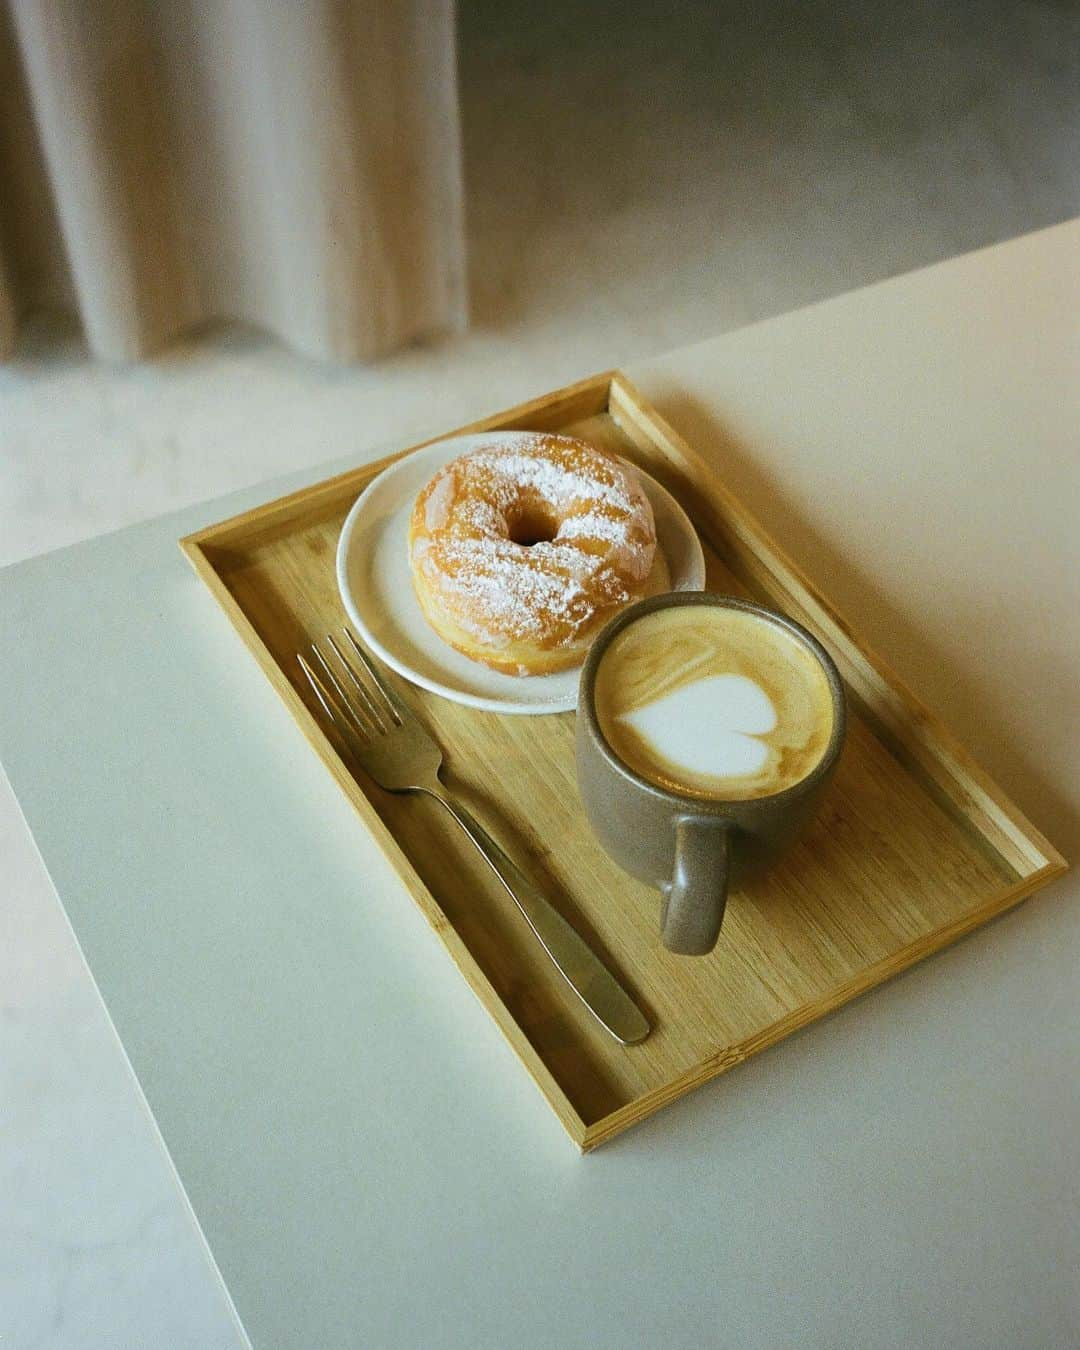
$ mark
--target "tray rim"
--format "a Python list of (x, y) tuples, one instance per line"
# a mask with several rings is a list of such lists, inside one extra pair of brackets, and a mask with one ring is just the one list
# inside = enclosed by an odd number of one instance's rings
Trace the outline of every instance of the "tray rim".
[[(940, 720), (907, 687), (887, 663), (863, 640), (721, 480), (714, 468), (681, 437), (621, 371), (611, 369), (421, 441), (202, 528), (179, 539), (179, 547), (225, 613), (444, 944), (464, 978), (495, 1021), (581, 1152), (588, 1152), (674, 1100), (909, 967), (1015, 905), (1068, 869), (1066, 861)], [(913, 760), (921, 775), (947, 799), (954, 814), (967, 820), (1015, 874), (1015, 880), (954, 920), (931, 930), (831, 990), (765, 1027), (745, 1041), (722, 1049), (673, 1079), (587, 1125), (526, 1036), (419, 875), (409, 857), (350, 774), (338, 752), (293, 687), (223, 579), (232, 550), (257, 537), (337, 507), (343, 494), (360, 488), (390, 464), (439, 440), (541, 419), (560, 424), (606, 411), (625, 434), (644, 436), (692, 490), (692, 502), (679, 497), (699, 532), (721, 557), (731, 558), (722, 536), (733, 535), (754, 561), (740, 554), (739, 567), (768, 592), (782, 591), (784, 607), (820, 637), (836, 660), (848, 690), (866, 710), (891, 751)]]

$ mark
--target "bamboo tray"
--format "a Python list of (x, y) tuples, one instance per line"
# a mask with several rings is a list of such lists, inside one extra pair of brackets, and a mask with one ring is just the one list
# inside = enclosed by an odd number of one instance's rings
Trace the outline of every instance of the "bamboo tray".
[(666, 953), (657, 942), (659, 896), (620, 871), (594, 841), (576, 797), (572, 713), (527, 718), (478, 712), (412, 687), (406, 692), (445, 748), (448, 779), (635, 992), (655, 1029), (643, 1044), (625, 1048), (604, 1033), (563, 984), (489, 874), (434, 803), (386, 794), (345, 765), (321, 727), (294, 656), (300, 648), (345, 621), (335, 584), (334, 554), (341, 523), (357, 494), (389, 460), (357, 469), (189, 536), (180, 545), (223, 608), (578, 1146), (588, 1151), (691, 1090), (888, 978), (1015, 904), (1065, 869), (1064, 861), (942, 727), (866, 649), (700, 459), (618, 372), (592, 378), (459, 431), (515, 428), (565, 430), (611, 447), (644, 467), (681, 500), (702, 536), (710, 589), (756, 597), (803, 622), (831, 652), (847, 687), (851, 714), (848, 743), (817, 825), (780, 868), (731, 898), (720, 943), (708, 958), (679, 958)]

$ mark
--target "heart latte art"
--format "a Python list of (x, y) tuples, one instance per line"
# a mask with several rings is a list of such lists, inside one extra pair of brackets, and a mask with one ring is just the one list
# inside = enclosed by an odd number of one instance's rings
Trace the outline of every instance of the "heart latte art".
[(706, 678), (684, 686), (646, 706), (621, 715), (620, 720), (644, 742), (685, 771), (697, 776), (740, 777), (761, 773), (769, 758), (769, 746), (757, 736), (774, 730), (778, 719), (771, 700), (755, 681), (743, 675), (725, 674)]
[(774, 794), (802, 780), (820, 761), (828, 745), (833, 723), (832, 696), (826, 675), (815, 655), (785, 628), (746, 611), (708, 605), (661, 609), (629, 625), (611, 641), (596, 675), (596, 708), (601, 730), (612, 749), (631, 769), (661, 786), (692, 795), (739, 800)]

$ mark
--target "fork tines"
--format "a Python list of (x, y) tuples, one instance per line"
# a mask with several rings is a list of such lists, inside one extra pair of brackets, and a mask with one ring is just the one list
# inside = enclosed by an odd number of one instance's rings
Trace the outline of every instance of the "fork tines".
[(336, 659), (332, 664), (316, 642), (311, 644), (311, 653), (322, 674), (316, 672), (302, 654), (298, 654), (299, 663), (326, 715), (339, 730), (350, 731), (365, 738), (386, 734), (396, 726), (402, 726), (411, 715), (390, 686), (379, 674), (349, 629), (344, 626), (343, 635), (355, 660), (343, 651), (332, 634), (327, 634), (326, 643)]

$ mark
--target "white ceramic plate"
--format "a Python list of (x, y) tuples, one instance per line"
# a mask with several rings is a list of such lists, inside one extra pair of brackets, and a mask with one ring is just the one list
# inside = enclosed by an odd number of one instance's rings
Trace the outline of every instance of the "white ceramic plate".
[[(518, 432), (470, 434), (434, 443), (395, 462), (373, 479), (356, 501), (344, 522), (337, 549), (337, 581), (344, 607), (358, 634), (387, 664), (411, 682), (454, 701), (487, 711), (532, 715), (561, 712), (575, 708), (580, 667), (542, 676), (516, 677), (499, 673), (458, 653), (439, 638), (426, 621), (414, 594), (408, 556), (408, 530), (412, 508), (419, 491), (441, 466), (464, 452), (492, 443), (508, 443)], [(667, 562), (673, 590), (702, 590), (706, 576), (701, 544), (685, 511), (659, 483), (638, 470), (654, 512), (659, 545)]]

